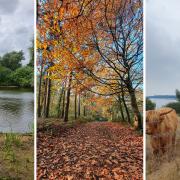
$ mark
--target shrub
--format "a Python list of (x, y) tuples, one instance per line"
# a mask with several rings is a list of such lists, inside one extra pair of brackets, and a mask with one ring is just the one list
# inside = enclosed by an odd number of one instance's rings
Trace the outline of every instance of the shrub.
[(146, 110), (154, 110), (156, 106), (157, 105), (148, 98), (146, 98)]
[(25, 66), (25, 67), (18, 68), (18, 69), (14, 71), (11, 75), (11, 79), (12, 79), (15, 85), (22, 87), (33, 87), (33, 78), (34, 80), (33, 76), (34, 72), (33, 74), (33, 68), (29, 66)]
[(4, 67), (0, 65), (0, 85), (9, 85), (11, 81), (10, 78), (11, 70), (8, 68)]
[(175, 109), (178, 114), (180, 114), (180, 102), (172, 102), (174, 103), (169, 103), (165, 106), (168, 107)]

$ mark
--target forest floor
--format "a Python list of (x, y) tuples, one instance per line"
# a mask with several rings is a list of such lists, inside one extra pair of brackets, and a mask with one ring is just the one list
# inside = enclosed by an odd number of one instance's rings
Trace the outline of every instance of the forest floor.
[(55, 123), (45, 127), (40, 125), (38, 130), (37, 149), (37, 180), (50, 179), (73, 180), (89, 180), (114, 180), (112, 179), (121, 180), (130, 180), (128, 179), (138, 180), (143, 179), (143, 137), (132, 129), (132, 128), (124, 124), (108, 122), (90, 122), (88, 123), (68, 125)]
[(174, 154), (174, 158), (173, 158), (170, 160), (167, 159), (169, 158), (165, 155), (158, 158), (160, 159), (155, 159), (152, 153), (152, 149), (150, 144), (150, 140), (148, 136), (147, 139), (146, 152), (147, 156), (146, 158), (147, 160), (147, 166), (146, 172), (147, 176), (147, 180), (175, 180), (180, 179), (180, 140), (180, 120), (179, 122), (177, 131), (176, 144), (176, 150)]
[(33, 136), (29, 134), (25, 134), (7, 133), (6, 134), (2, 133), (1, 135), (0, 133), (0, 179), (5, 180), (17, 179), (22, 180), (27, 179), (25, 180), (30, 180), (34, 179), (34, 154), (33, 156), (34, 149)]

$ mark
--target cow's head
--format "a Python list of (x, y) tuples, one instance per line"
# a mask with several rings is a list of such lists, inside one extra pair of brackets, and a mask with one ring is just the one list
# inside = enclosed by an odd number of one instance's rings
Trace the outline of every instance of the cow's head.
[(139, 129), (138, 128), (138, 123), (139, 125), (138, 120), (138, 118), (136, 114), (134, 117), (134, 121), (133, 125), (135, 130)]
[(155, 111), (157, 110), (150, 110), (146, 112), (146, 133), (150, 135), (152, 135), (158, 133), (158, 129), (159, 125), (162, 121), (163, 119), (163, 115), (160, 114), (162, 113)]

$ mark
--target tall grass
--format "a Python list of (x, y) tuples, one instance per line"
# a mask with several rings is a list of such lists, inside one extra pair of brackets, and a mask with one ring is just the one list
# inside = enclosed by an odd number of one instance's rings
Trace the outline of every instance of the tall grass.
[(3, 147), (4, 155), (4, 159), (6, 159), (10, 161), (12, 163), (18, 162), (17, 161), (17, 159), (14, 151), (14, 147), (18, 147), (17, 148), (21, 147), (22, 144), (20, 139), (20, 135), (18, 135), (14, 133), (8, 133), (4, 134), (4, 142)]

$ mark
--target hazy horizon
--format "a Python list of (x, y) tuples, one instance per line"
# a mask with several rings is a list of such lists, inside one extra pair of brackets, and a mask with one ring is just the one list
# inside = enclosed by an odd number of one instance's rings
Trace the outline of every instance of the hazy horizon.
[(174, 94), (155, 94), (151, 95), (147, 95), (146, 97), (153, 96), (151, 97), (156, 96), (177, 96)]

